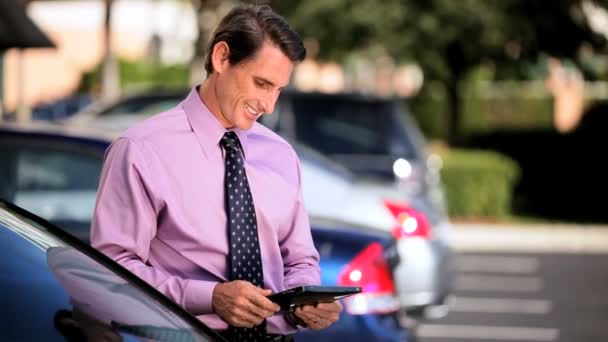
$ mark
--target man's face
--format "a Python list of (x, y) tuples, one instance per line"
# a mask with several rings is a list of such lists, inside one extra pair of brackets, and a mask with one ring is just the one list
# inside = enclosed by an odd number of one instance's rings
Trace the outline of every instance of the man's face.
[(215, 113), (219, 120), (226, 128), (235, 127), (246, 130), (252, 127), (255, 121), (264, 113), (272, 113), (281, 89), (287, 86), (293, 69), (293, 63), (280, 49), (271, 43), (265, 42), (254, 56), (236, 65), (227, 65), (218, 75), (215, 91), (219, 107), (220, 113)]

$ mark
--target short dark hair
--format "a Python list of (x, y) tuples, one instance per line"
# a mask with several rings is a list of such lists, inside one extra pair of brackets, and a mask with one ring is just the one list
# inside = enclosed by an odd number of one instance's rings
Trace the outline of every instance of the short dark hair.
[(239, 5), (231, 10), (221, 21), (216, 29), (208, 46), (205, 65), (205, 69), (209, 75), (214, 71), (211, 61), (211, 55), (214, 47), (217, 43), (222, 41), (226, 42), (230, 49), (229, 61), (231, 65), (235, 65), (255, 55), (266, 40), (274, 44), (293, 62), (299, 62), (305, 59), (306, 50), (300, 37), (289, 25), (285, 18), (276, 13), (267, 5)]

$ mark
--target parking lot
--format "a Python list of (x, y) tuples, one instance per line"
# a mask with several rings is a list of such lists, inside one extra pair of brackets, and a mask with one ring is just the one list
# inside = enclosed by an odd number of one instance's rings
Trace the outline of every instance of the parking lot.
[[(470, 241), (466, 244), (456, 242), (458, 251), (453, 260), (453, 268), (456, 272), (454, 282), (454, 295), (450, 300), (450, 313), (442, 319), (421, 324), (417, 329), (421, 342), (461, 341), (607, 341), (608, 333), (605, 324), (608, 313), (608, 291), (605, 285), (608, 280), (608, 265), (605, 261), (607, 256), (600, 249), (605, 234), (599, 230), (577, 226), (562, 229), (552, 236), (546, 234), (544, 239), (534, 239), (535, 234), (541, 238), (543, 228), (531, 228), (526, 232), (514, 227), (489, 228), (477, 234), (480, 245), (475, 246)], [(529, 253), (524, 246), (532, 248), (536, 244), (542, 247), (543, 253)], [(460, 232), (464, 235), (473, 234), (475, 227), (467, 226)], [(563, 237), (570, 234), (569, 240)]]

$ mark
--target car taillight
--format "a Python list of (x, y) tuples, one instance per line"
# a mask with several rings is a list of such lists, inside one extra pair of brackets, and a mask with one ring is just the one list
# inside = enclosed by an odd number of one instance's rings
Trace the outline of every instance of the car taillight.
[(348, 297), (343, 300), (345, 310), (349, 313), (355, 315), (393, 312), (399, 310), (399, 302), (395, 294), (395, 290), (391, 272), (383, 254), (383, 246), (376, 242), (369, 245), (352, 260), (341, 272), (338, 279), (338, 284), (344, 286), (358, 286), (362, 288), (362, 292), (354, 296)]
[(385, 206), (392, 214), (396, 221), (396, 224), (392, 231), (392, 235), (397, 239), (409, 237), (418, 237), (426, 239), (430, 237), (431, 230), (426, 215), (402, 203), (385, 200), (384, 202)]

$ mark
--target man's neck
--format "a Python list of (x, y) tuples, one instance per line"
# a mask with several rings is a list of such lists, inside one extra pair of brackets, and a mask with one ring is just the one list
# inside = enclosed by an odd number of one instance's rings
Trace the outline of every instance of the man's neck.
[(202, 102), (218, 121), (226, 128), (231, 128), (230, 124), (223, 116), (218, 101), (216, 88), (215, 77), (211, 74), (201, 85), (198, 90), (198, 94)]

